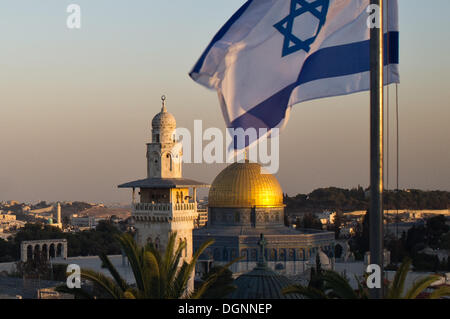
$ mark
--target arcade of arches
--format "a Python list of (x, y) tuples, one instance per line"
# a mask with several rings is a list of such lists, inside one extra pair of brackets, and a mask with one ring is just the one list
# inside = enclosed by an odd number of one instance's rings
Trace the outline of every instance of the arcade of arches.
[(43, 254), (45, 255), (47, 259), (54, 258), (62, 258), (67, 259), (67, 239), (55, 239), (53, 240), (43, 240), (23, 241), (21, 244), (21, 261), (25, 262), (30, 259), (33, 259), (36, 255)]

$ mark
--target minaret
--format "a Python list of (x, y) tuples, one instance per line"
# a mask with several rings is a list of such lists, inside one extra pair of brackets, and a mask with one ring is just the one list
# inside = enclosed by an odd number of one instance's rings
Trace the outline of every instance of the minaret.
[(57, 223), (58, 225), (62, 225), (61, 216), (61, 207), (60, 202), (58, 202), (57, 207)]
[[(176, 140), (175, 132), (176, 128), (176, 121), (174, 116), (168, 112), (165, 103), (166, 99), (163, 95), (161, 111), (155, 115), (152, 121), (151, 142), (147, 144), (147, 178), (119, 185), (119, 188), (132, 188), (134, 193), (136, 188), (140, 189), (139, 193), (140, 197), (139, 203), (132, 200), (132, 215), (135, 219), (136, 237), (138, 244), (142, 246), (152, 242), (160, 251), (165, 251), (170, 233), (177, 233), (176, 242), (185, 241), (186, 246), (182, 253), (180, 264), (184, 261), (190, 262), (193, 255), (193, 243), (192, 234), (194, 222), (198, 219), (196, 197), (196, 187), (210, 187), (207, 184), (182, 178), (182, 146)], [(189, 283), (189, 290), (193, 290), (193, 275)]]
[(152, 121), (152, 142), (147, 144), (147, 172), (148, 178), (182, 178), (182, 165), (181, 167), (182, 150), (181, 143), (177, 143), (175, 134), (176, 128), (176, 121), (174, 116), (168, 112), (165, 103), (166, 97), (162, 95), (162, 105), (161, 112), (154, 117)]
[(61, 211), (61, 206), (59, 202), (58, 202), (56, 206), (56, 222), (54, 219), (51, 225), (50, 223), (51, 226), (60, 228), (61, 230), (62, 228)]

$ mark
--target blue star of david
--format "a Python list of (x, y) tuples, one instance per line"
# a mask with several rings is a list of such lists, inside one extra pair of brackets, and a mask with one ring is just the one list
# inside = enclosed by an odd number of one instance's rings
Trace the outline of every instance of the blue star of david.
[[(282, 53), (282, 57), (284, 57), (300, 50), (303, 50), (309, 53), (311, 44), (314, 42), (321, 29), (325, 23), (329, 5), (329, 0), (317, 0), (309, 2), (305, 0), (291, 0), (290, 11), (289, 15), (274, 25), (274, 26), (284, 37), (284, 41)], [(295, 36), (292, 32), (294, 21), (297, 17), (308, 12), (309, 12), (320, 21), (316, 33), (308, 39), (302, 40)]]

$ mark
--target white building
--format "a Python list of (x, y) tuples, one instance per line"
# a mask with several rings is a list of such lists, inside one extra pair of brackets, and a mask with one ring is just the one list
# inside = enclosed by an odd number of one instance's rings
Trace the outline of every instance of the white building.
[(327, 225), (334, 224), (335, 218), (337, 213), (335, 212), (328, 211), (324, 211), (321, 213), (316, 214), (316, 217), (318, 217), (323, 225)]
[(76, 214), (72, 214), (70, 218), (70, 222), (71, 226), (77, 227), (79, 228), (92, 229), (96, 227), (101, 220), (106, 220), (103, 218), (97, 218), (93, 216), (79, 216)]

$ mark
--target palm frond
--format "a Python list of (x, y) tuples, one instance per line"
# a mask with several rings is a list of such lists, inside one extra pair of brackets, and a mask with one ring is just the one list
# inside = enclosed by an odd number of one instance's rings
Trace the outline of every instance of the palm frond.
[(396, 271), (394, 279), (390, 286), (388, 290), (387, 299), (401, 299), (407, 274), (410, 268), (412, 261), (408, 258), (403, 261), (403, 262), (397, 271)]
[(449, 286), (445, 286), (437, 289), (433, 292), (432, 292), (428, 298), (429, 299), (440, 299), (443, 297), (450, 297), (450, 288)]
[(149, 289), (143, 293), (149, 298), (157, 298), (161, 293), (162, 288), (161, 285), (165, 282), (160, 280), (161, 276), (160, 269), (157, 259), (153, 252), (149, 251), (144, 251), (144, 265), (145, 273), (143, 277), (148, 284)]
[(169, 293), (168, 298), (172, 299), (175, 298), (181, 298), (183, 295), (191, 293), (187, 291), (186, 291), (189, 279), (190, 279), (192, 273), (190, 272), (189, 271), (189, 265), (185, 260), (176, 275), (173, 281), (169, 290)]
[(326, 291), (327, 289), (331, 290), (331, 295), (338, 298), (345, 299), (358, 299), (358, 297), (346, 278), (342, 277), (339, 273), (332, 271), (326, 269), (321, 276), (324, 281)]
[(89, 292), (82, 288), (68, 288), (67, 285), (60, 285), (55, 288), (55, 291), (62, 293), (71, 294), (77, 299), (94, 299), (94, 296)]
[[(166, 252), (166, 256), (169, 251), (174, 255), (168, 257), (165, 259), (168, 264), (166, 264), (166, 271), (168, 278), (175, 278), (176, 275), (179, 269), (178, 266), (179, 266), (183, 251), (184, 250), (186, 246), (186, 242), (184, 241), (180, 241), (174, 253), (174, 247), (172, 246), (171, 249)], [(172, 233), (173, 237), (172, 245), (174, 245), (175, 245), (176, 241), (176, 233)]]
[(81, 269), (81, 277), (94, 283), (100, 290), (113, 299), (119, 299), (123, 297), (123, 292), (113, 279), (104, 275), (101, 273), (92, 270), (86, 269)]
[(137, 287), (144, 292), (146, 289), (146, 284), (144, 279), (142, 276), (144, 272), (143, 267), (143, 255), (144, 249), (139, 249), (139, 248), (133, 238), (128, 234), (124, 234), (119, 237), (119, 242), (127, 257), (134, 275)]
[(122, 278), (117, 270), (113, 265), (107, 256), (103, 253), (99, 255), (99, 257), (103, 264), (108, 270), (116, 282), (118, 286), (123, 290), (121, 291), (125, 291), (128, 289), (128, 285), (124, 279)]
[[(201, 297), (210, 286), (215, 283), (220, 276), (233, 264), (244, 258), (243, 256), (234, 259), (225, 265), (221, 267), (222, 268), (210, 276), (194, 291), (188, 295), (189, 300), (190, 299), (200, 299)], [(230, 293), (236, 289), (236, 287), (234, 286), (227, 286), (226, 289), (228, 289), (229, 293)], [(224, 295), (228, 295), (225, 293), (224, 291)]]
[(430, 275), (419, 280), (409, 289), (404, 298), (405, 299), (414, 299), (421, 293), (430, 286), (433, 282), (437, 281), (440, 277), (441, 276), (435, 275)]
[(124, 296), (123, 294), (124, 299), (136, 299), (136, 297), (133, 291), (129, 290), (127, 290), (126, 292), (125, 290)]
[(355, 279), (358, 285), (358, 289), (357, 293), (358, 299), (368, 299), (369, 297), (367, 290), (363, 285), (358, 277), (358, 276), (354, 275)]

